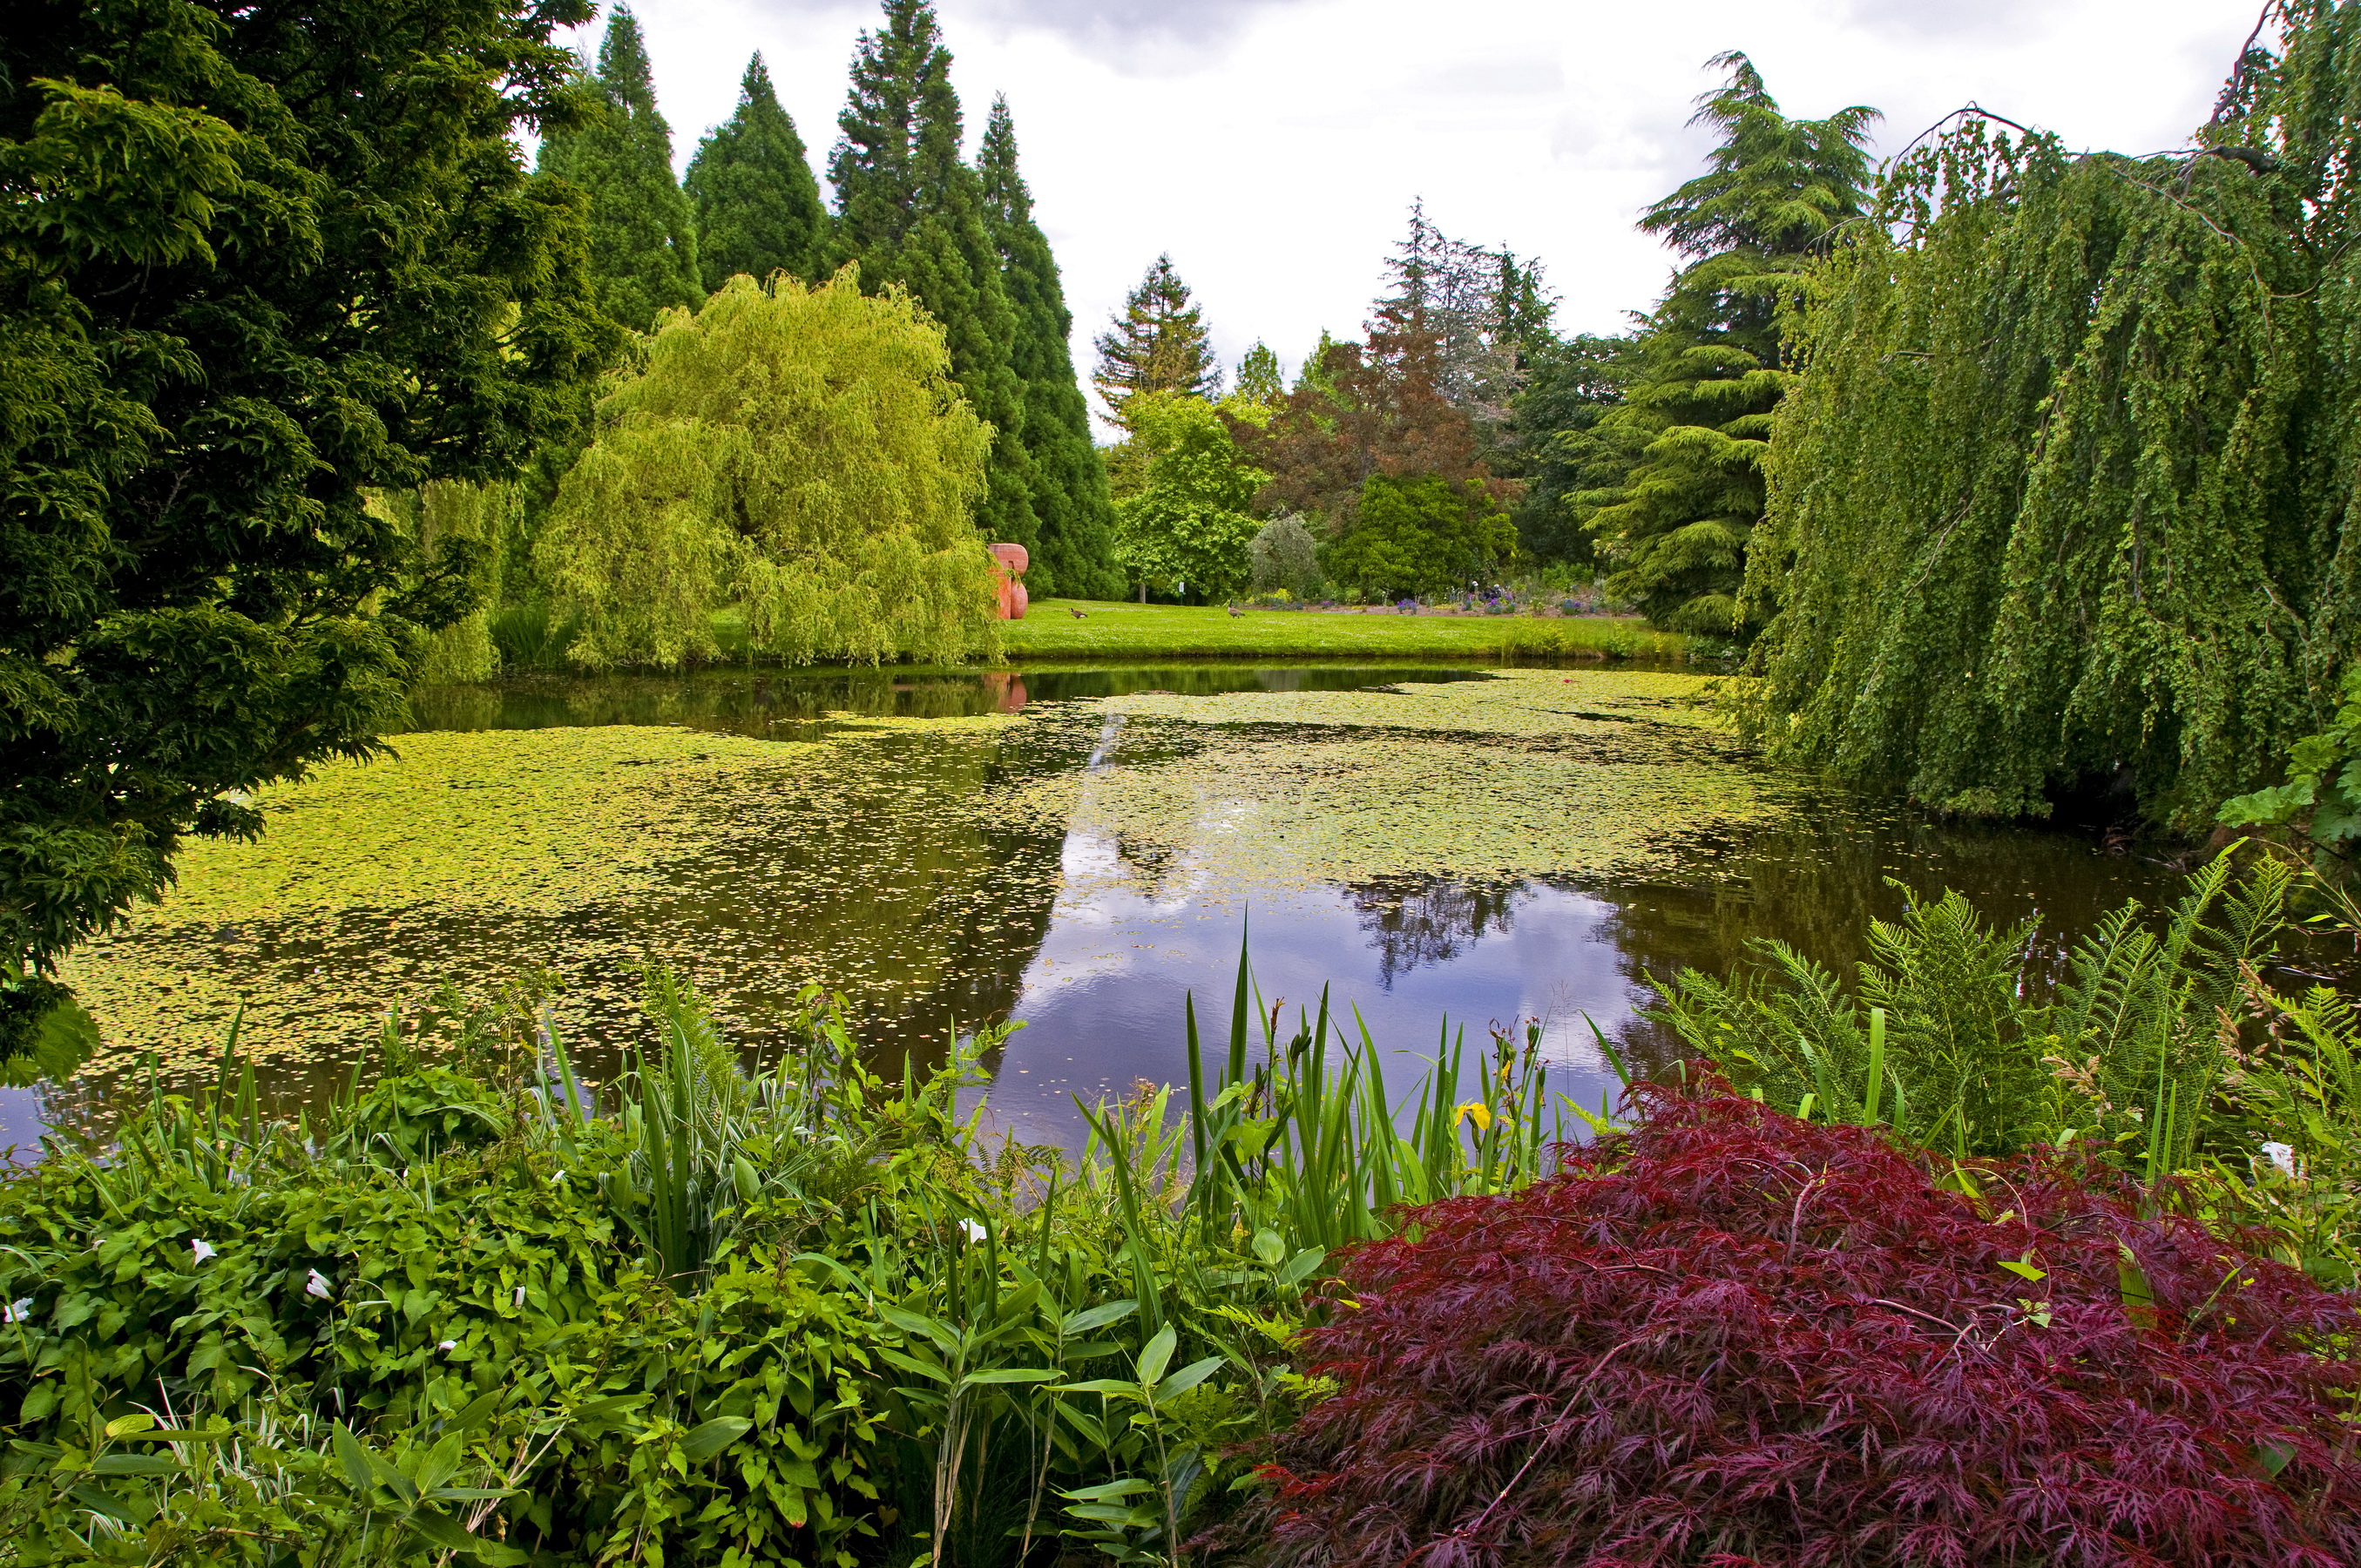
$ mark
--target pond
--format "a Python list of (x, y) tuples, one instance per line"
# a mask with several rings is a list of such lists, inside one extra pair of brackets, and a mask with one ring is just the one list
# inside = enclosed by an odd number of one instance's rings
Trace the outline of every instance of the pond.
[(1763, 767), (1715, 720), (1707, 678), (1680, 669), (1356, 665), (1264, 669), (1220, 665), (539, 679), (421, 693), (392, 758), (266, 793), (261, 843), (196, 845), (170, 897), (68, 965), (106, 1046), (71, 1082), (5, 1092), (0, 1142), (30, 1143), (41, 1121), (100, 1135), (144, 1083), (148, 1052), (170, 1080), (202, 1072), (236, 1023), (268, 1100), (282, 1110), (320, 1099), (374, 1052), (381, 1018), (408, 1025), (443, 981), (480, 996), (533, 970), (553, 984), (552, 1017), (588, 1077), (611, 1077), (639, 1036), (636, 966), (656, 959), (688, 972), (751, 1054), (797, 987), (817, 981), (842, 993), (877, 1052), (939, 1058), (955, 1034), (1009, 1018), (1025, 1025), (985, 1061), (990, 1124), (1029, 1142), (1072, 1142), (1083, 1102), (1184, 1076), (1183, 997), (1223, 1031), (1243, 939), (1265, 1009), (1330, 1008), (1407, 1065), (1453, 1034), (1540, 1026), (1556, 1087), (1594, 1105), (1612, 1083), (1590, 1025), (1644, 1060), (1666, 1048), (1644, 1018), (1649, 976), (1728, 965), (1756, 938), (1777, 938), (1836, 966), (1857, 959), (1866, 916), (1897, 915), (1908, 890), (1960, 886), (1995, 919), (2038, 914), (2050, 938), (2069, 938), (2124, 897), (2170, 898), (2177, 872), (2071, 832), (1938, 824)]

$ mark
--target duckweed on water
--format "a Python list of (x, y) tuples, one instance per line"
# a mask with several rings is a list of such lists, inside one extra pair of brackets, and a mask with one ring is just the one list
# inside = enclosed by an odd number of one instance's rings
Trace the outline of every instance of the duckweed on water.
[(198, 843), (183, 860), (179, 887), (111, 941), (75, 956), (66, 974), (99, 1019), (112, 1051), (154, 1049), (169, 1068), (214, 1053), (241, 1005), (243, 1045), (266, 1063), (351, 1046), (355, 1010), (422, 996), (444, 978), (481, 985), (543, 965), (564, 981), (560, 1018), (598, 1034), (602, 1021), (631, 1018), (636, 961), (651, 955), (690, 965), (742, 1004), (782, 996), (817, 977), (857, 997), (907, 948), (943, 963), (939, 929), (896, 942), (913, 925), (955, 924), (996, 858), (955, 802), (980, 788), (993, 740), (1015, 720), (992, 715), (950, 719), (860, 719), (816, 741), (785, 744), (676, 729), (634, 727), (403, 735), (393, 761), (337, 766), (259, 797), (269, 828), (258, 844)]
[[(1705, 843), (1771, 820), (1789, 808), (1795, 792), (1785, 781), (1749, 768), (1697, 698), (1707, 682), (1686, 674), (1510, 673), (1490, 681), (1367, 690), (1184, 697), (1148, 693), (1108, 699), (1102, 707), (1127, 735), (1114, 764), (1086, 775), (1046, 779), (1017, 794), (1017, 806), (1042, 819), (1111, 835), (1127, 850), (1117, 877), (1304, 885), (1427, 873), (1482, 878), (1553, 874), (1629, 877), (1670, 870)], [(1191, 727), (1220, 727), (1180, 754), (1121, 761)]]
[(837, 718), (815, 739), (778, 740), (644, 726), (407, 734), (386, 763), (337, 767), (262, 798), (269, 831), (258, 845), (200, 844), (171, 896), (68, 969), (107, 1036), (102, 1079), (150, 1048), (171, 1069), (210, 1057), (242, 1006), (244, 1043), (291, 1088), (356, 1046), (350, 1020), (371, 1006), (422, 1001), (445, 979), (480, 990), (538, 965), (558, 980), (557, 1017), (583, 1048), (613, 1048), (635, 1029), (635, 966), (656, 958), (691, 971), (741, 1038), (753, 1040), (796, 987), (814, 980), (841, 992), (879, 1036), (938, 1042), (950, 1030), (1006, 1014), (1057, 907), (1091, 896), (1060, 854), (1070, 829), (1112, 837), (1117, 881), (1163, 883), (1179, 873), (1213, 905), (1287, 888), (1422, 874), (1629, 876), (1654, 872), (1786, 808), (1790, 787), (1752, 766), (1696, 699), (1700, 677), (1642, 673), (1522, 671), (1490, 679), (1349, 691), (1243, 692), (1202, 698), (1148, 693), (961, 718)]

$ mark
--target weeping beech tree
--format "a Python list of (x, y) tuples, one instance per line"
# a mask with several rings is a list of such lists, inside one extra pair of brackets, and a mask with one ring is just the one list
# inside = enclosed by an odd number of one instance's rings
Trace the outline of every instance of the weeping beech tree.
[(2290, 738), (2321, 728), (2356, 639), (2356, 475), (2361, 475), (2361, 228), (2355, 207), (2361, 131), (2361, 3), (2293, 0), (2278, 9), (2281, 48), (2248, 50), (2193, 154), (2145, 158), (2067, 154), (2056, 139), (1968, 114), (1889, 170), (1879, 206), (1806, 285), (1798, 330), (1802, 380), (1779, 410), (1768, 459), (1769, 509), (1745, 577), (1750, 610), (1768, 618), (1748, 718), (1774, 751), (1955, 811), (2041, 817), (2061, 791), (2126, 785), (2154, 819), (2194, 826), (2224, 796), (2268, 777)]
[(667, 666), (716, 655), (715, 612), (742, 606), (752, 649), (802, 663), (817, 659), (945, 661), (997, 650), (993, 568), (970, 514), (983, 492), (991, 434), (952, 383), (943, 330), (898, 289), (863, 297), (853, 264), (817, 290), (782, 274), (766, 286), (734, 277), (695, 314), (676, 309), (660, 322), (644, 367), (600, 401), (598, 437), (564, 480), (536, 555), (562, 613), (580, 618), (570, 657), (590, 668), (641, 663)]

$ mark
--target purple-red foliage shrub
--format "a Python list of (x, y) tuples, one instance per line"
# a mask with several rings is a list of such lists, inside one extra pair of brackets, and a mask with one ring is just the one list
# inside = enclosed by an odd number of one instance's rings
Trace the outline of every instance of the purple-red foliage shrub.
[(1224, 1533), (1263, 1563), (1452, 1568), (1477, 1564), (2044, 1565), (2158, 1564), (2347, 1568), (2361, 1562), (2361, 1471), (2355, 1452), (2356, 1304), (2175, 1217), (2144, 1218), (2104, 1169), (2048, 1154), (1982, 1168), (1980, 1199), (1938, 1186), (1926, 1168), (1869, 1130), (1799, 1122), (1709, 1081), (1700, 1089), (1639, 1088), (1637, 1128), (1565, 1155), (1563, 1174), (1514, 1196), (1452, 1200), (1416, 1212), (1415, 1235), (1358, 1248), (1343, 1269), (1359, 1302), (1309, 1332), (1308, 1365), (1337, 1384), (1279, 1439), (1269, 1495)]

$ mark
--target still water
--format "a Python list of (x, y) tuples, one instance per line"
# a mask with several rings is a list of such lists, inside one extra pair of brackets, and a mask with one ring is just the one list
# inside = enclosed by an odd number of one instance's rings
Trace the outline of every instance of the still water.
[[(1358, 664), (1261, 669), (1224, 665), (544, 679), (421, 693), (400, 773), (358, 774), (377, 796), (291, 792), (261, 850), (209, 850), (175, 895), (70, 972), (96, 1014), (108, 1047), (74, 1081), (0, 1094), (0, 1144), (31, 1142), (42, 1120), (100, 1135), (140, 1083), (143, 1050), (185, 1076), (237, 1012), (269, 1096), (281, 1108), (317, 1099), (369, 1051), (378, 1014), (447, 978), (481, 991), (532, 963), (559, 973), (562, 1025), (591, 1077), (611, 1076), (637, 1035), (629, 968), (648, 956), (687, 969), (750, 1052), (796, 985), (815, 980), (844, 992), (878, 1051), (938, 1056), (953, 1032), (1010, 1018), (1024, 1024), (987, 1062), (989, 1120), (1028, 1142), (1071, 1142), (1083, 1102), (1183, 1074), (1183, 998), (1222, 1029), (1244, 939), (1264, 1010), (1329, 1005), (1408, 1066), (1450, 1031), (1542, 1029), (1555, 1087), (1595, 1105), (1611, 1084), (1590, 1025), (1644, 1061), (1667, 1048), (1644, 1017), (1650, 980), (1691, 965), (1723, 971), (1757, 938), (1779, 938), (1835, 967), (1857, 960), (1867, 917), (1897, 916), (1910, 892), (1960, 887), (1993, 919), (2037, 917), (2054, 946), (2126, 897), (2167, 901), (2180, 878), (2172, 867), (2073, 832), (1940, 824), (1774, 773), (1655, 692), (1667, 676)], [(530, 816), (595, 751), (580, 817), (543, 845)], [(533, 865), (531, 894), (479, 898), (510, 853)]]

